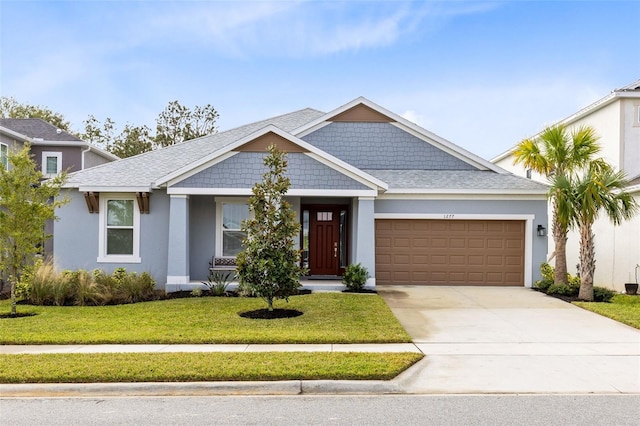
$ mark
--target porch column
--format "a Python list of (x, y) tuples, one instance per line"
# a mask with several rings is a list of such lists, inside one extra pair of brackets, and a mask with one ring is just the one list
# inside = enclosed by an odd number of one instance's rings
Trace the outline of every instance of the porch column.
[(374, 207), (374, 197), (358, 197), (356, 213), (357, 217), (356, 244), (355, 262), (367, 268), (370, 276), (365, 285), (375, 287), (375, 230)]
[(189, 257), (189, 195), (170, 195), (170, 205), (169, 228), (167, 268), (167, 291), (176, 291), (181, 289), (181, 284), (188, 284), (190, 280)]

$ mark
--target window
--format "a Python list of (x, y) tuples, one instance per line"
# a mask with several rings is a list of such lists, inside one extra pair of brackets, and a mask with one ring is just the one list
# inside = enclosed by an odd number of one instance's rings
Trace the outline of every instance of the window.
[(246, 232), (241, 230), (242, 222), (249, 218), (249, 210), (248, 205), (245, 200), (221, 201), (217, 200), (218, 233), (217, 250), (218, 256), (225, 257), (234, 257), (243, 250), (242, 241), (246, 236)]
[(141, 261), (139, 255), (139, 213), (134, 196), (101, 194), (100, 201), (100, 211), (99, 262), (114, 262), (137, 263)]
[(0, 164), (6, 171), (8, 168), (8, 146), (5, 144), (1, 144), (0, 142)]
[(42, 173), (47, 177), (53, 177), (60, 173), (62, 169), (62, 152), (42, 152)]

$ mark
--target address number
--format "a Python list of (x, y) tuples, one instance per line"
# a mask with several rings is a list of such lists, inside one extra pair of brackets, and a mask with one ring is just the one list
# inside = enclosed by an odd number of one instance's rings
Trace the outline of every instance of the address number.
[(455, 215), (453, 214), (445, 214), (444, 217), (444, 219), (453, 219)]

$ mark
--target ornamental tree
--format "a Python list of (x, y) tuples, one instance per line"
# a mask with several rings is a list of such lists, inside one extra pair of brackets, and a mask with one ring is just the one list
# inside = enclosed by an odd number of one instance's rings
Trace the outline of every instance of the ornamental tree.
[(16, 286), (25, 271), (32, 266), (36, 255), (40, 253), (43, 241), (51, 236), (43, 235), (46, 221), (55, 219), (55, 209), (67, 202), (56, 198), (65, 179), (65, 172), (52, 179), (42, 182), (43, 175), (37, 168), (29, 153), (30, 146), (26, 145), (20, 152), (10, 152), (8, 156), (9, 169), (0, 168), (0, 275), (11, 283), (11, 315), (16, 316)]
[(242, 229), (247, 235), (243, 242), (244, 250), (237, 255), (237, 273), (241, 286), (267, 302), (269, 311), (273, 311), (273, 302), (277, 299), (288, 299), (290, 295), (295, 294), (300, 285), (299, 279), (303, 273), (300, 263), (300, 251), (296, 248), (295, 239), (298, 234), (300, 226), (290, 205), (284, 198), (290, 186), (290, 179), (285, 176), (287, 165), (286, 154), (278, 150), (276, 146), (270, 145), (263, 164), (269, 169), (263, 176), (263, 181), (255, 184), (252, 190), (253, 195), (249, 200), (249, 210), (251, 218), (243, 222)]

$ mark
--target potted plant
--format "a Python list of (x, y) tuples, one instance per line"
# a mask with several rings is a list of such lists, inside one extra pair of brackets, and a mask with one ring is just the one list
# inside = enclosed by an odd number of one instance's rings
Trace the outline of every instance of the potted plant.
[(635, 283), (625, 283), (625, 288), (626, 294), (631, 295), (636, 295), (638, 290), (638, 272), (640, 268), (640, 264), (635, 265)]

